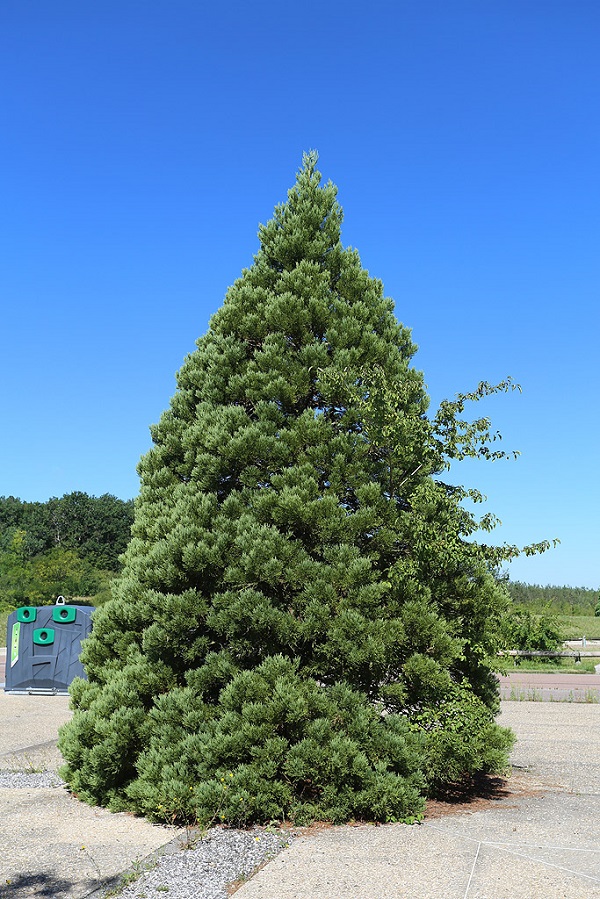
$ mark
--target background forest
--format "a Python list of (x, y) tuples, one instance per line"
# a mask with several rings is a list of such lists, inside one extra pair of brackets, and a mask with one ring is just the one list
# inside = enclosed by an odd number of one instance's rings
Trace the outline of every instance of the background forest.
[(10, 610), (20, 605), (38, 605), (54, 602), (60, 593), (67, 598), (99, 605), (108, 597), (110, 581), (119, 570), (119, 558), (128, 544), (133, 516), (133, 500), (124, 501), (108, 494), (96, 498), (83, 492), (74, 492), (59, 498), (54, 497), (45, 502), (24, 502), (12, 496), (0, 498), (0, 611)]
[(543, 613), (549, 610), (554, 614), (583, 616), (594, 615), (595, 608), (598, 601), (598, 591), (582, 587), (532, 585), (516, 581), (507, 584), (511, 598), (516, 605), (525, 607), (533, 612)]

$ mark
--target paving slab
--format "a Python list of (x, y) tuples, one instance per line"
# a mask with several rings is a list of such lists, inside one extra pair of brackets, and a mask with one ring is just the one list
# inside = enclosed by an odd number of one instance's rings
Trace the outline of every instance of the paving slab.
[(515, 841), (506, 845), (453, 833), (451, 826), (442, 831), (437, 825), (426, 824), (409, 826), (387, 825), (377, 828), (337, 828), (299, 839), (236, 892), (236, 899), (374, 899), (400, 898), (445, 899), (557, 899), (575, 895), (600, 897), (600, 875), (597, 849), (588, 854), (576, 851), (569, 853), (562, 846), (560, 854), (550, 847), (544, 849)]
[[(297, 838), (288, 849), (281, 853), (251, 880), (236, 892), (236, 899), (334, 899), (338, 897), (352, 897), (356, 899), (383, 899), (389, 897), (441, 897), (445, 899), (463, 899), (472, 864), (473, 850), (470, 844), (451, 835), (433, 832), (422, 826), (388, 825), (378, 827), (365, 825), (356, 827), (333, 827)], [(432, 848), (435, 854), (432, 867)]]
[(55, 770), (63, 761), (55, 746), (59, 727), (70, 719), (72, 713), (69, 709), (69, 697), (62, 695), (31, 695), (6, 693), (2, 690), (0, 694), (0, 770)]
[(501, 704), (502, 712), (498, 720), (500, 724), (510, 727), (514, 730), (518, 738), (511, 755), (512, 765), (520, 771), (527, 773), (532, 784), (537, 781), (553, 790), (569, 791), (590, 796), (600, 796), (600, 705), (581, 703), (507, 702)]
[[(548, 895), (540, 889), (549, 877), (561, 896), (569, 883), (577, 882), (586, 895), (600, 895), (600, 848), (595, 810), (582, 814), (582, 799), (580, 795), (547, 793), (514, 802), (504, 802), (491, 809), (464, 816), (450, 816), (425, 825), (439, 834), (450, 835), (471, 846), (475, 857), (469, 895), (505, 896), (508, 881), (512, 894), (532, 897)], [(525, 869), (531, 874), (524, 877), (519, 860), (526, 862)], [(512, 870), (507, 882), (507, 868)]]
[[(18, 786), (0, 789), (0, 898), (5, 899), (26, 899), (30, 897), (54, 897), (58, 899), (83, 899), (98, 890), (113, 886), (122, 874), (153, 853), (177, 842), (185, 833), (176, 828), (153, 825), (141, 818), (89, 806), (73, 797), (63, 786), (30, 788)], [(0, 694), (0, 773), (20, 772), (34, 776), (38, 771), (55, 772), (63, 762), (56, 746), (58, 728), (71, 717), (66, 696), (6, 694), (3, 690)]]
[(0, 806), (4, 810), (0, 822), (0, 844), (3, 848), (0, 860), (0, 895), (8, 897), (45, 896), (81, 899), (95, 890), (112, 885), (118, 876), (173, 839), (173, 829), (151, 825), (143, 819), (121, 813), (115, 814), (85, 805), (59, 787), (48, 789), (0, 789)]

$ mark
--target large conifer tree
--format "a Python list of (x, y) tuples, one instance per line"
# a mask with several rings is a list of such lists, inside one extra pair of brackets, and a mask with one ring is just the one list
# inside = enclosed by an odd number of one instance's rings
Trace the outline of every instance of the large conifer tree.
[(83, 655), (90, 681), (73, 685), (74, 718), (62, 732), (60, 745), (67, 762), (65, 774), (73, 789), (89, 801), (138, 810), (156, 819), (243, 822), (288, 818), (301, 822), (314, 818), (398, 820), (420, 812), (423, 793), (480, 770), (498, 770), (505, 762), (511, 735), (493, 723), (497, 691), (491, 671), (496, 622), (505, 598), (492, 576), (489, 552), (470, 538), (477, 524), (459, 503), (465, 492), (438, 481), (448, 457), (463, 455), (488, 433), (485, 425), (460, 431), (463, 398), (429, 419), (422, 375), (409, 365), (415, 349), (408, 330), (399, 324), (379, 282), (362, 269), (357, 252), (340, 244), (341, 212), (332, 183), (321, 186), (314, 153), (308, 153), (287, 201), (259, 231), (260, 250), (235, 283), (178, 375), (176, 394), (152, 434), (154, 446), (140, 463), (141, 486), (131, 541), (113, 600), (98, 611)]

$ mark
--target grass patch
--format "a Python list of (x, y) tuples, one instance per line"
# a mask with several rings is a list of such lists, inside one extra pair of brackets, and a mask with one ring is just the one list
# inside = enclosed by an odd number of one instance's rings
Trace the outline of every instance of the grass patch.
[(584, 636), (589, 640), (600, 640), (600, 619), (593, 615), (557, 615), (564, 640), (580, 640)]
[(512, 659), (505, 669), (506, 673), (519, 670), (546, 673), (564, 673), (583, 674), (587, 673), (594, 674), (596, 665), (600, 664), (600, 658), (582, 658), (579, 664), (573, 659), (559, 659), (552, 661), (547, 659), (539, 660), (534, 660), (523, 658), (518, 661), (516, 659)]

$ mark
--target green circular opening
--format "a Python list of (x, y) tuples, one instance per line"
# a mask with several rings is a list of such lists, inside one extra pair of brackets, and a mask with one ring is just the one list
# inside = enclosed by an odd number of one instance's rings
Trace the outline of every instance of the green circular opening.
[(66, 610), (61, 610), (60, 613), (60, 617), (63, 618), (67, 618), (68, 616), (68, 611)]
[(48, 637), (48, 633), (45, 631), (41, 631), (39, 636), (42, 641), (46, 640)]
[(22, 612), (23, 618), (27, 618), (31, 617), (31, 613), (30, 610), (26, 609)]

